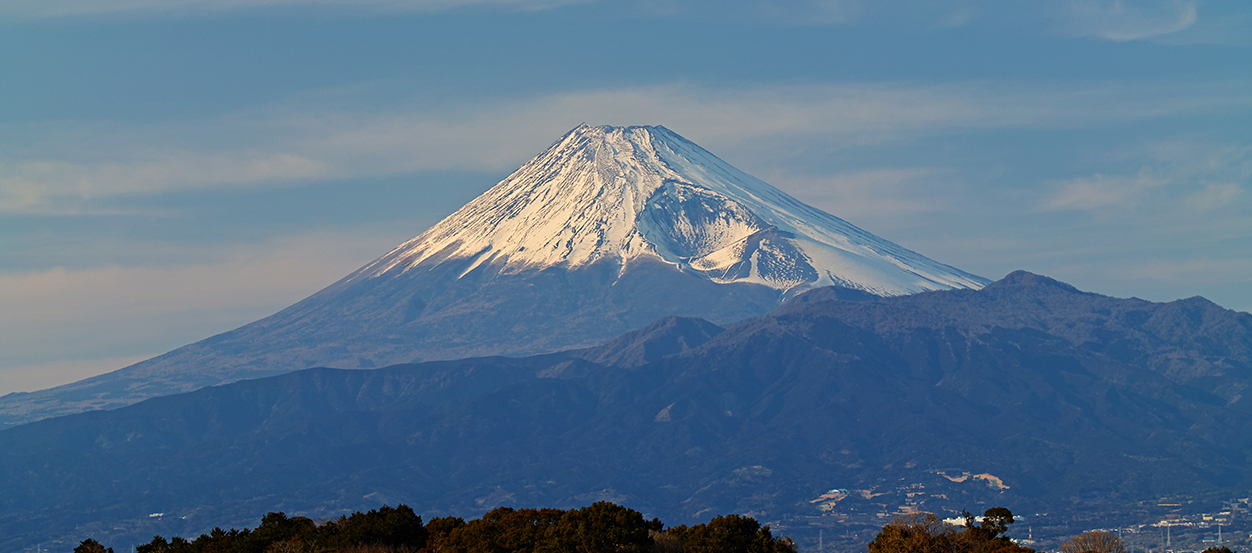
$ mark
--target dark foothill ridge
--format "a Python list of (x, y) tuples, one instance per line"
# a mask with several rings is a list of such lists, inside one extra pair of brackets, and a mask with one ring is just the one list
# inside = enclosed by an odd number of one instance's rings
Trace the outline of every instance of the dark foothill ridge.
[[(268, 510), (281, 510), (315, 516), (403, 501), (428, 514), (474, 514), (499, 504), (577, 506), (610, 499), (678, 523), (716, 512), (748, 512), (767, 522), (821, 514), (813, 502), (833, 488), (883, 491), (900, 482), (924, 483), (929, 494), (918, 506), (931, 511), (994, 502), (1033, 512), (1112, 509), (1173, 494), (1247, 494), (1252, 482), (1252, 316), (1196, 299), (1159, 303), (1091, 294), (1045, 277), (1018, 272), (980, 291), (950, 291), (874, 299), (838, 290), (810, 291), (770, 314), (719, 327), (701, 319), (664, 318), (595, 348), (524, 358), (492, 357), (357, 370), (313, 369), (149, 400), (126, 408), (55, 418), (0, 431), (0, 479), (8, 483), (0, 501), (0, 550), (51, 539), (53, 530), (97, 523), (118, 539), (148, 539), (147, 513), (164, 512), (189, 517), (164, 533), (194, 534), (204, 530), (195, 524), (243, 525)], [(849, 516), (876, 508), (858, 494), (831, 507)], [(994, 476), (995, 480), (951, 479), (963, 473)]]

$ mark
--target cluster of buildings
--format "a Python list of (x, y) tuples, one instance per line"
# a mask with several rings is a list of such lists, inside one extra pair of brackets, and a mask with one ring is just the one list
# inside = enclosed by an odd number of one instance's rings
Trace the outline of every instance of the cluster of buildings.
[[(1016, 522), (1010, 530), (1017, 542), (1042, 552), (1053, 551), (1068, 538), (1088, 530), (1101, 530), (1121, 536), (1128, 553), (1198, 553), (1210, 547), (1224, 546), (1238, 552), (1252, 551), (1252, 497), (1218, 501), (1207, 499), (1181, 497), (1129, 506), (1115, 503), (1067, 512), (1014, 512)], [(967, 509), (977, 516), (986, 508), (1000, 506), (1013, 508), (1012, 500), (1001, 495), (1010, 487), (993, 475), (954, 471), (931, 471), (935, 477), (922, 482), (902, 480), (867, 488), (832, 488), (807, 501), (813, 507), (812, 516), (781, 522), (784, 527), (817, 529), (822, 534), (826, 551), (864, 549), (864, 543), (895, 517), (920, 512), (932, 512), (952, 525), (965, 524), (960, 512)], [(1111, 523), (1121, 526), (1100, 528)]]

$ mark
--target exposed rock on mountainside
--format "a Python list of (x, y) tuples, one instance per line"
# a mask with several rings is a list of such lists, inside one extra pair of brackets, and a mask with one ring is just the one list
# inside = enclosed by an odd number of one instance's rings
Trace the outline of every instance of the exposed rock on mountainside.
[(485, 355), (525, 355), (593, 345), (664, 316), (679, 315), (724, 322), (767, 313), (789, 297), (810, 288), (834, 284), (879, 295), (898, 295), (930, 290), (980, 287), (988, 281), (926, 258), (805, 204), (733, 167), (664, 127), (583, 127), (576, 128), (509, 177), (416, 238), (320, 292), (268, 318), (111, 373), (49, 390), (0, 397), (0, 423), (9, 425), (53, 415), (129, 404), (144, 398), (310, 367), (371, 368), (407, 362)]
[(403, 501), (428, 514), (475, 514), (498, 504), (571, 507), (606, 498), (677, 523), (729, 512), (750, 513), (764, 521), (784, 521), (800, 515), (857, 516), (856, 509), (891, 512), (905, 505), (878, 493), (902, 482), (926, 482), (925, 494), (909, 496), (913, 506), (935, 511), (996, 504), (1031, 513), (1109, 507), (1178, 494), (1246, 493), (1252, 486), (1252, 317), (1194, 298), (1165, 303), (1100, 296), (1037, 275), (1017, 272), (985, 288), (876, 299), (848, 289), (819, 289), (803, 294), (772, 313), (721, 328), (698, 319), (666, 319), (598, 347), (520, 359), (490, 358), (405, 365), (370, 371), (315, 369), (145, 401), (127, 408), (46, 420), (0, 432), (0, 479), (7, 483), (0, 505), (0, 550), (50, 537), (46, 531), (96, 523), (117, 539), (153, 533), (147, 513), (167, 513), (170, 533), (194, 534), (214, 525), (244, 524), (270, 509), (316, 517)]

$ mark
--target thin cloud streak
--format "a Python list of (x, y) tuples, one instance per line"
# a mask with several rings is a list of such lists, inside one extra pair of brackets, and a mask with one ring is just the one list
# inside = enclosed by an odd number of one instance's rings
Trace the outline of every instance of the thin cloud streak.
[(1231, 183), (1208, 184), (1201, 190), (1187, 197), (1185, 203), (1189, 210), (1195, 213), (1207, 213), (1235, 203), (1246, 197), (1247, 193), (1239, 184)]
[(1195, 213), (1207, 212), (1228, 206), (1243, 197), (1243, 187), (1252, 183), (1252, 146), (1239, 145), (1188, 144), (1175, 142), (1154, 145), (1138, 155), (1147, 159), (1134, 174), (1110, 175), (1099, 174), (1050, 183), (1054, 192), (1042, 202), (1041, 209), (1056, 211), (1087, 211), (1105, 209), (1134, 209), (1144, 202), (1156, 200), (1154, 207), (1176, 211), (1180, 205)]
[(1197, 4), (1195, 0), (1153, 0), (1134, 2), (1123, 0), (1071, 0), (1070, 5), (1070, 32), (1077, 36), (1091, 36), (1115, 42), (1126, 42), (1154, 38), (1183, 31), (1194, 25), (1198, 21)]
[(630, 18), (684, 18), (703, 21), (720, 21), (749, 26), (823, 27), (869, 25), (908, 31), (975, 27), (990, 29), (1016, 29), (1022, 27), (1062, 36), (1089, 37), (1115, 42), (1151, 40), (1160, 44), (1214, 44), (1247, 45), (1252, 14), (1237, 5), (1215, 9), (1214, 2), (1206, 2), (1202, 18), (1198, 0), (1048, 0), (1044, 2), (1009, 4), (987, 0), (868, 1), (862, 0), (751, 0), (731, 3), (706, 0), (456, 0), (10, 0), (0, 4), (0, 22), (79, 19), (112, 21), (129, 19), (235, 17), (265, 10), (267, 15), (294, 16), (320, 15), (362, 17), (385, 17), (471, 11), (510, 12), (549, 11), (576, 5), (598, 4), (604, 12)]
[(642, 14), (663, 17), (695, 17), (715, 20), (789, 25), (793, 26), (836, 25), (845, 24), (863, 18), (871, 6), (863, 0), (765, 0), (730, 2), (715, 0), (638, 0), (633, 7)]
[(1155, 174), (1149, 168), (1144, 168), (1138, 174), (1110, 176), (1099, 174), (1088, 177), (1076, 178), (1059, 184), (1059, 191), (1051, 198), (1046, 201), (1043, 207), (1048, 210), (1090, 210), (1111, 207), (1133, 208), (1138, 202), (1140, 197), (1149, 190), (1167, 184), (1166, 180)]
[[(422, 170), (465, 169), (507, 170), (516, 166), (576, 124), (663, 124), (716, 151), (749, 157), (778, 157), (797, 144), (817, 140), (832, 147), (883, 144), (922, 137), (1012, 128), (1069, 128), (1250, 107), (1249, 83), (1218, 85), (1123, 89), (1111, 86), (1042, 90), (1035, 87), (997, 87), (977, 82), (927, 87), (887, 84), (794, 86), (720, 90), (681, 85), (576, 92), (435, 110), (418, 107), (375, 113), (330, 112), (302, 104), (298, 113), (285, 105), (203, 121), (122, 130), (129, 139), (117, 141), (118, 130), (89, 125), (79, 129), (48, 131), (55, 139), (39, 138), (37, 127), (0, 131), (28, 141), (18, 158), (0, 159), (0, 213), (39, 213), (88, 210), (93, 199), (195, 188), (284, 184), (404, 174)], [(178, 144), (178, 136), (213, 137), (196, 144)], [(248, 144), (239, 144), (239, 136), (250, 136)]]
[(384, 13), (428, 13), (475, 8), (521, 11), (547, 10), (567, 5), (585, 3), (592, 0), (111, 0), (107, 1), (85, 0), (10, 0), (0, 5), (0, 19), (37, 19), (116, 15), (148, 14), (155, 15), (205, 15), (268, 8), (305, 7)]
[(765, 180), (785, 190), (805, 203), (850, 220), (902, 220), (921, 214), (946, 210), (956, 184), (952, 183), (952, 171), (939, 168), (909, 168), (887, 167), (823, 176), (794, 175), (781, 171), (765, 175)]
[(246, 185), (297, 179), (314, 179), (328, 172), (325, 164), (297, 155), (278, 153), (259, 156), (242, 153), (216, 153), (174, 152), (162, 157), (95, 164), (77, 161), (44, 159), (13, 162), (0, 162), (0, 212), (21, 212), (43, 208), (47, 197), (69, 197), (89, 200), (95, 197), (167, 191), (209, 185)]

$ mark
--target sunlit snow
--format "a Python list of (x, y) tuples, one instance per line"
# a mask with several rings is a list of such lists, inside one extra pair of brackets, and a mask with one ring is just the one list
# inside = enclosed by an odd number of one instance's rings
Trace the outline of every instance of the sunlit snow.
[(813, 287), (836, 284), (888, 296), (931, 290), (982, 287), (986, 280), (937, 262), (875, 236), (843, 220), (802, 203), (770, 185), (735, 168), (695, 144), (661, 126), (619, 127), (581, 125), (494, 187), (423, 233), (358, 272), (354, 279), (413, 269), (428, 258), (476, 258), (467, 271), (484, 264), (502, 264), (507, 272), (558, 266), (573, 269), (595, 262), (614, 261), (625, 267), (639, 258), (655, 258), (720, 283), (753, 282), (792, 293)]

